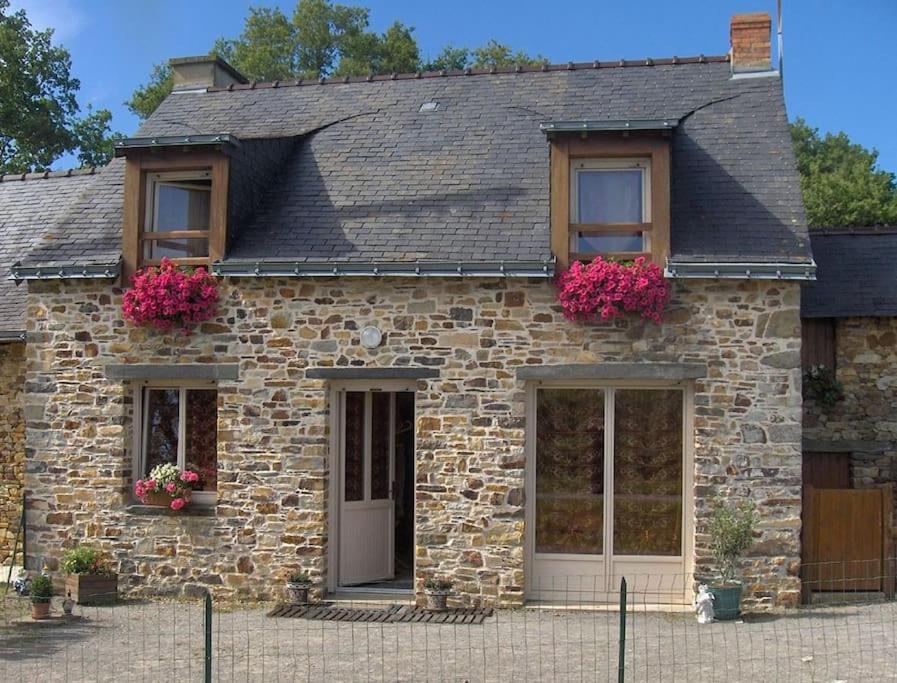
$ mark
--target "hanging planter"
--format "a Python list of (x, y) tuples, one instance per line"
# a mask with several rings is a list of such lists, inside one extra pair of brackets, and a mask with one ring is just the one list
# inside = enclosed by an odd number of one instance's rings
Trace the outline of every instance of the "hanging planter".
[(137, 272), (132, 278), (132, 288), (124, 292), (122, 310), (125, 320), (139, 326), (148, 326), (165, 331), (177, 329), (188, 335), (194, 326), (206, 320), (213, 318), (217, 311), (219, 296), (217, 280), (202, 267), (191, 271), (179, 269), (174, 261), (164, 257), (158, 267), (147, 267)]
[(658, 266), (640, 257), (631, 262), (621, 262), (597, 257), (590, 263), (574, 262), (568, 270), (560, 275), (557, 280), (558, 298), (566, 318), (573, 321), (606, 321), (626, 314), (635, 313), (660, 325), (665, 306), (669, 298), (669, 286)]

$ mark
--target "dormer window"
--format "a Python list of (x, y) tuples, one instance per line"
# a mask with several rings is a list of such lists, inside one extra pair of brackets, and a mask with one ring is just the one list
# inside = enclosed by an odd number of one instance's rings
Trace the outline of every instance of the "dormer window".
[(141, 236), (143, 264), (156, 264), (164, 257), (175, 259), (207, 259), (209, 255), (209, 238), (212, 182), (210, 170), (191, 172), (147, 173), (146, 195), (148, 199), (145, 226)]
[(625, 257), (650, 254), (650, 218), (651, 212), (650, 159), (578, 159), (571, 162), (570, 251), (574, 258), (585, 259), (599, 254)]

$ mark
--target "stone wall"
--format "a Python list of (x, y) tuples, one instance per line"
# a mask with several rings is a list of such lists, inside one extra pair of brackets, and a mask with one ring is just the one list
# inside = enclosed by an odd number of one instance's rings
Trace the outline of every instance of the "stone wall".
[[(717, 493), (754, 498), (764, 519), (758, 542), (745, 568), (754, 604), (794, 604), (799, 593), (800, 449), (799, 293), (797, 284), (729, 281), (676, 282), (674, 301), (663, 327), (633, 319), (606, 324), (574, 325), (562, 319), (551, 284), (541, 280), (231, 279), (224, 282), (221, 314), (189, 337), (167, 336), (126, 325), (120, 315), (120, 292), (102, 283), (31, 282), (29, 297), (27, 481), (30, 556), (54, 568), (61, 549), (83, 539), (105, 547), (117, 558), (125, 590), (196, 591), (208, 585), (224, 596), (268, 597), (291, 568), (304, 567), (320, 580), (326, 574), (329, 428), (327, 382), (306, 378), (306, 368), (328, 366), (426, 366), (440, 369), (439, 379), (417, 380), (417, 586), (434, 573), (453, 575), (465, 601), (521, 603), (524, 581), (525, 386), (514, 374), (521, 365), (621, 361), (705, 362), (709, 375), (695, 384), (696, 565), (699, 573), (707, 569), (707, 498)], [(219, 501), (214, 515), (148, 516), (129, 509), (132, 389), (126, 383), (105, 379), (106, 363), (239, 363), (240, 380), (219, 382)], [(366, 324), (376, 324), (384, 333), (383, 345), (370, 352), (359, 345), (358, 332)]]
[(897, 318), (856, 317), (837, 320), (835, 337), (837, 377), (844, 387), (844, 400), (831, 407), (826, 407), (811, 399), (806, 400), (804, 407), (804, 436), (809, 440), (831, 443), (843, 449), (853, 448), (851, 455), (851, 480), (854, 487), (863, 488), (897, 482)]
[[(12, 554), (21, 519), (23, 475), (25, 456), (25, 423), (23, 410), (25, 371), (25, 343), (0, 344), (0, 564), (7, 562)], [(16, 561), (21, 562), (21, 555)]]

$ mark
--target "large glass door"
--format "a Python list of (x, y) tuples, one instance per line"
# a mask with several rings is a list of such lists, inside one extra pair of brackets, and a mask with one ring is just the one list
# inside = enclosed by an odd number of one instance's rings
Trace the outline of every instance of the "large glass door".
[(681, 586), (684, 573), (685, 488), (684, 391), (680, 388), (617, 387), (535, 389), (534, 439), (530, 465), (530, 492), (534, 505), (528, 517), (531, 527), (531, 566), (527, 574), (529, 596), (543, 600), (605, 601), (613, 594), (621, 576), (646, 587)]

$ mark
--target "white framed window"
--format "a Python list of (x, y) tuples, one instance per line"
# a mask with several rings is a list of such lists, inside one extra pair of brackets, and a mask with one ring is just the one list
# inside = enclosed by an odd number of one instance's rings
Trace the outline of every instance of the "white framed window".
[(141, 239), (142, 247), (141, 255), (144, 262), (156, 263), (164, 257), (176, 259), (200, 259), (209, 257), (209, 236), (211, 217), (211, 198), (212, 182), (210, 170), (150, 173), (146, 174), (146, 213), (143, 233)]
[(201, 476), (191, 500), (200, 504), (214, 504), (217, 497), (217, 388), (213, 385), (188, 385), (143, 383), (135, 388), (134, 413), (134, 478), (146, 478), (153, 467), (167, 462), (183, 469), (190, 469)]
[(576, 159), (571, 164), (570, 203), (571, 228), (570, 233), (570, 252), (576, 255), (616, 254), (638, 254), (650, 252), (651, 176), (650, 159), (634, 158)]

